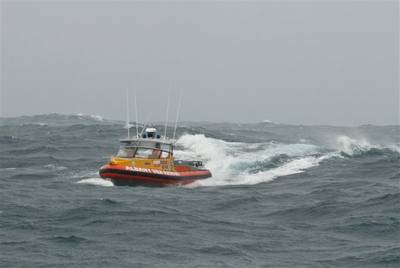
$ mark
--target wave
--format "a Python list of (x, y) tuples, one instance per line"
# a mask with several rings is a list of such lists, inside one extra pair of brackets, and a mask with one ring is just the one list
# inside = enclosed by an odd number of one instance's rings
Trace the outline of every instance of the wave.
[(307, 169), (316, 166), (323, 159), (310, 156), (311, 157), (305, 157), (293, 160), (279, 167), (271, 169), (266, 171), (260, 172), (253, 174), (243, 174), (226, 177), (214, 180), (213, 179), (202, 181), (199, 183), (204, 186), (223, 185), (232, 185), (245, 184), (250, 185), (262, 183), (271, 181), (276, 178), (295, 174), (302, 173)]
[(394, 144), (383, 146), (385, 145), (380, 145), (372, 144), (364, 138), (358, 140), (351, 138), (347, 136), (339, 136), (336, 140), (337, 144), (337, 148), (343, 155), (351, 157), (352, 156), (357, 156), (365, 154), (383, 154), (387, 152), (395, 153), (400, 155), (400, 145)]
[(0, 124), (3, 126), (19, 126), (27, 128), (30, 127), (53, 127), (58, 126), (81, 125), (102, 125), (118, 123), (123, 123), (118, 121), (106, 119), (99, 115), (93, 114), (85, 114), (81, 113), (75, 114), (64, 114), (52, 113), (50, 114), (44, 114), (28, 116), (24, 116), (5, 118), (0, 118)]
[(60, 150), (56, 147), (58, 146), (48, 145), (39, 145), (33, 144), (35, 145), (30, 145), (26, 147), (18, 148), (13, 148), (10, 150), (4, 152), (11, 155), (25, 155), (23, 156), (40, 153), (44, 153), (48, 155), (54, 153), (58, 152)]
[(207, 137), (203, 134), (185, 134), (178, 139), (175, 154), (177, 158), (188, 159), (199, 159), (203, 161), (206, 167), (212, 171), (213, 177), (206, 180), (199, 181), (198, 184), (207, 186), (216, 185), (225, 185), (256, 184), (271, 181), (276, 178), (301, 173), (308, 169), (319, 165), (322, 161), (332, 158), (355, 157), (366, 155), (377, 155), (394, 156), (397, 160), (400, 150), (400, 146), (395, 144), (389, 145), (378, 145), (372, 144), (365, 139), (361, 139), (357, 140), (343, 135), (336, 138), (336, 147), (334, 150), (319, 146), (302, 142), (289, 144), (273, 142), (259, 143), (252, 143), (230, 142), (214, 138)]
[(55, 242), (64, 243), (79, 243), (88, 241), (88, 240), (82, 237), (73, 235), (68, 236), (64, 236), (58, 235), (60, 236), (54, 236), (49, 239)]
[(114, 186), (114, 185), (111, 181), (105, 180), (101, 178), (86, 178), (88, 179), (83, 179), (77, 182), (77, 183), (81, 184), (85, 184), (97, 186), (110, 187)]
[(60, 171), (67, 170), (68, 168), (64, 166), (59, 166), (52, 164), (49, 164), (42, 166), (46, 169), (48, 169), (56, 171)]
[(47, 123), (39, 122), (30, 122), (28, 123), (22, 123), (21, 126), (39, 126), (44, 127), (49, 125)]
[(0, 171), (13, 171), (18, 169), (15, 167), (6, 167), (4, 168), (0, 168)]
[(200, 159), (205, 162), (205, 166), (213, 172), (213, 177), (209, 179), (197, 182), (202, 186), (223, 185), (256, 184), (270, 181), (278, 177), (300, 173), (307, 169), (317, 165), (323, 160), (332, 155), (330, 154), (321, 154), (321, 149), (317, 146), (309, 144), (284, 144), (272, 142), (264, 143), (256, 143), (252, 144), (235, 142), (227, 142), (222, 140), (206, 137), (201, 134), (192, 135), (186, 134), (179, 138), (177, 145), (183, 150), (176, 150), (175, 154), (177, 158), (193, 159)]
[(76, 117), (77, 115), (79, 119), (93, 119), (99, 121), (104, 121), (104, 118), (103, 117), (99, 115), (95, 115), (80, 113), (76, 114)]

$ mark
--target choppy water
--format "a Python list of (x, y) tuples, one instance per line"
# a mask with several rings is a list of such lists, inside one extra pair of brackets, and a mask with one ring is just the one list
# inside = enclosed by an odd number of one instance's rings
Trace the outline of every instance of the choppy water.
[(179, 139), (176, 155), (181, 158), (201, 158), (214, 174), (212, 178), (188, 187), (172, 188), (118, 187), (98, 178), (97, 170), (118, 147), (118, 139), (126, 135), (120, 123), (89, 116), (44, 115), (0, 120), (0, 267), (52, 267), (56, 266), (115, 267), (398, 267), (400, 263), (400, 126), (366, 126), (354, 128), (319, 126), (296, 126), (265, 124), (227, 124), (185, 123), (178, 129)]

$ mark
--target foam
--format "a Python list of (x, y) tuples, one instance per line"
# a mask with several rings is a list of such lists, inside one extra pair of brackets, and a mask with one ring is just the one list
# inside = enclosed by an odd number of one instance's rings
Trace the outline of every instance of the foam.
[(61, 166), (57, 166), (53, 164), (48, 164), (43, 166), (44, 168), (58, 171), (66, 170), (67, 168), (68, 167)]
[(104, 118), (102, 116), (98, 115), (90, 115), (90, 117), (98, 121), (104, 121)]
[(27, 123), (23, 123), (19, 125), (21, 126), (48, 126), (48, 125), (47, 123), (39, 122), (31, 122)]
[(90, 115), (82, 113), (78, 113), (75, 115), (82, 119), (83, 118), (89, 118), (99, 121), (104, 121), (104, 118), (102, 116), (98, 115)]
[(366, 151), (372, 148), (371, 144), (365, 139), (359, 140), (353, 139), (347, 136), (340, 136), (336, 138), (337, 145), (339, 150), (344, 153), (349, 155), (353, 155), (358, 152), (365, 151)]
[(356, 155), (370, 150), (373, 149), (383, 150), (386, 149), (390, 150), (396, 153), (400, 153), (400, 145), (396, 144), (394, 144), (386, 146), (382, 145), (372, 144), (366, 139), (365, 138), (357, 139), (351, 138), (347, 136), (342, 135), (342, 136), (337, 137), (336, 141), (338, 150), (350, 156)]
[(202, 186), (209, 186), (232, 185), (252, 185), (261, 183), (265, 182), (269, 182), (279, 177), (297, 174), (303, 172), (307, 169), (317, 165), (323, 158), (307, 157), (295, 159), (279, 167), (275, 168), (265, 171), (253, 174), (245, 174), (228, 177), (218, 177), (205, 180), (197, 182)]
[(111, 187), (115, 185), (110, 181), (99, 178), (86, 178), (88, 179), (83, 179), (77, 182), (77, 183), (82, 184), (94, 185), (96, 186)]
[(400, 154), (400, 144), (394, 144), (390, 146), (389, 149), (391, 149), (391, 150)]
[[(212, 178), (205, 180), (198, 181), (198, 184), (203, 186), (226, 185), (255, 184), (270, 181), (278, 177), (285, 176), (302, 172), (306, 169), (317, 165), (328, 156), (317, 157), (312, 155), (318, 154), (319, 149), (317, 146), (309, 144), (296, 144), (262, 143), (251, 144), (230, 142), (206, 137), (200, 133), (196, 135), (183, 135), (176, 143), (184, 148), (181, 150), (176, 150), (175, 154), (177, 158), (186, 159), (200, 159), (204, 161), (206, 168), (210, 169), (213, 174)], [(271, 159), (282, 154), (286, 155), (294, 159), (276, 168), (252, 174), (246, 167)]]
[(0, 172), (1, 170), (8, 171), (13, 171), (18, 169), (14, 167), (8, 167), (6, 168), (0, 168)]

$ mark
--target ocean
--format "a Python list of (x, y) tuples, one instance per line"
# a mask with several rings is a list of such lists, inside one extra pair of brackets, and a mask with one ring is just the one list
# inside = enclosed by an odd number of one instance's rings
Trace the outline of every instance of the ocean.
[(49, 114), (45, 115), (0, 119), (0, 267), (400, 267), (400, 126), (368, 126), (348, 127), (288, 125), (269, 123), (238, 124), (234, 123), (181, 122), (177, 131), (178, 140), (175, 155), (177, 159), (201, 159), (214, 177), (183, 187), (156, 188), (117, 186), (98, 177), (98, 170), (117, 150), (120, 138), (127, 136), (122, 122), (107, 120), (98, 116)]

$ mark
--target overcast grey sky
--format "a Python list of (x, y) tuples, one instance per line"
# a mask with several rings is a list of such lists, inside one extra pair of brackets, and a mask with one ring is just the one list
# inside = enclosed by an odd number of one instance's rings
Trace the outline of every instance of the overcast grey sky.
[(397, 1), (322, 1), (290, 1), (195, 3), (164, 2), (160, 3), (80, 1), (51, 3), (47, 2), (13, 2), (1, 1), (1, 110), (3, 116), (29, 115), (54, 112), (98, 114), (106, 118), (121, 119), (125, 117), (125, 88), (137, 89), (140, 118), (152, 112), (152, 120), (164, 120), (168, 87), (172, 89), (173, 102), (177, 104), (177, 92), (182, 89), (183, 95), (181, 120), (254, 122), (266, 119), (281, 123), (351, 125), (368, 123), (377, 124), (394, 124), (399, 122), (399, 5)]

